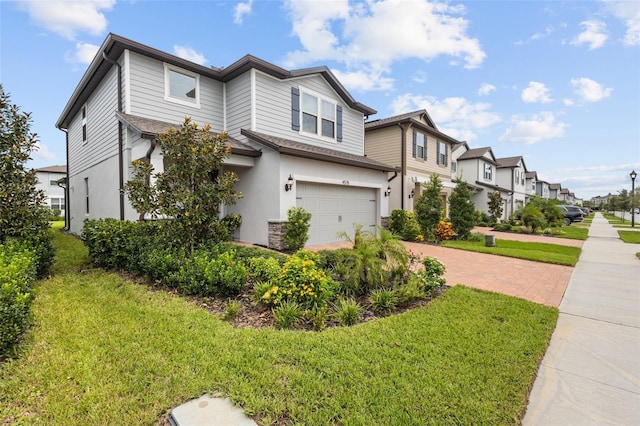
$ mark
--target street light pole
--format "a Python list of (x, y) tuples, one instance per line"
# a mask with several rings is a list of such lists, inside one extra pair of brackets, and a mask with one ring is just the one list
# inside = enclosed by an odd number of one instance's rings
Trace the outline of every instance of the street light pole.
[(632, 183), (631, 200), (631, 228), (635, 227), (635, 205), (634, 201), (635, 189), (634, 185), (635, 181), (636, 176), (637, 178), (637, 174), (634, 169), (630, 174), (631, 179)]

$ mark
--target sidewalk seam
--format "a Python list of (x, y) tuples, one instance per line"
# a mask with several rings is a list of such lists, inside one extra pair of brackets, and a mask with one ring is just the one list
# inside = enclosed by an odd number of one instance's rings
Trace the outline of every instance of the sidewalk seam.
[(634, 329), (640, 329), (640, 327), (632, 325), (625, 324), (602, 319), (595, 318), (582, 315), (575, 314), (568, 312), (560, 311), (560, 314), (574, 316), (572, 317), (582, 318), (599, 322), (601, 322), (613, 325), (627, 327)]

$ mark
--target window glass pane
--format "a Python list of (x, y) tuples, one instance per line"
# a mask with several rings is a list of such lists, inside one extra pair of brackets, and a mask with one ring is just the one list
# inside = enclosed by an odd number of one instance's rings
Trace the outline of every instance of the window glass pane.
[(336, 108), (334, 104), (323, 100), (322, 103), (322, 117), (323, 119), (327, 119), (333, 121), (335, 121), (335, 112)]
[(418, 158), (422, 158), (424, 157), (423, 152), (424, 154), (424, 150), (423, 146), (419, 145), (417, 147), (416, 153)]
[(304, 112), (316, 115), (318, 114), (318, 105), (317, 98), (313, 96), (307, 94), (303, 94), (303, 97), (302, 108)]
[(322, 134), (323, 136), (333, 138), (334, 136), (334, 122), (323, 118), (322, 121)]
[(305, 113), (303, 113), (302, 127), (303, 131), (314, 133), (317, 133), (317, 118), (316, 116)]
[(176, 98), (190, 101), (194, 101), (196, 98), (196, 81), (195, 77), (189, 76), (169, 69), (170, 89), (170, 96)]

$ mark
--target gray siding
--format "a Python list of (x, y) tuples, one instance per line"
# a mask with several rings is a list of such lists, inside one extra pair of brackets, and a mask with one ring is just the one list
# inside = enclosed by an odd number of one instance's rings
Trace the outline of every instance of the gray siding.
[[(256, 71), (256, 131), (288, 139), (359, 155), (364, 155), (364, 119), (363, 114), (349, 108), (321, 76), (311, 76), (303, 78), (282, 81)], [(291, 87), (303, 87), (328, 98), (336, 100), (343, 110), (343, 142), (333, 142), (306, 135), (291, 128)]]
[(130, 103), (128, 110), (130, 114), (178, 124), (183, 122), (185, 116), (190, 116), (198, 125), (210, 124), (213, 131), (222, 131), (223, 119), (223, 100), (222, 83), (202, 76), (199, 77), (200, 108), (185, 105), (165, 100), (164, 66), (162, 62), (131, 52), (129, 56), (129, 65)]
[(251, 129), (251, 72), (247, 72), (227, 83), (226, 84), (226, 108), (227, 130), (230, 136), (239, 139), (245, 139), (239, 134), (242, 128)]

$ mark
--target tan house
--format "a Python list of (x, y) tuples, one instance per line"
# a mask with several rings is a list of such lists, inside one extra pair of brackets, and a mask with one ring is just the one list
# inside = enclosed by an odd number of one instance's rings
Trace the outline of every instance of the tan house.
[(391, 117), (365, 122), (365, 157), (397, 167), (401, 170), (398, 174), (394, 174), (390, 178), (386, 194), (389, 199), (389, 211), (396, 209), (413, 210), (415, 197), (420, 194), (422, 183), (428, 182), (433, 174), (438, 174), (443, 185), (442, 197), (447, 205), (448, 198), (455, 184), (452, 182), (451, 155), (454, 146), (459, 145), (461, 142), (439, 131), (426, 110), (420, 110)]

